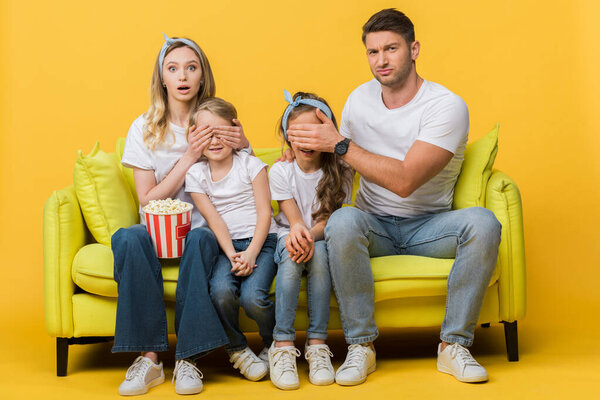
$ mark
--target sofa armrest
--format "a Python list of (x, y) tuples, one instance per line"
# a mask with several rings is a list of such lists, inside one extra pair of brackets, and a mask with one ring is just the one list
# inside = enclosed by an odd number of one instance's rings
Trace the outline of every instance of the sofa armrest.
[(486, 199), (486, 207), (493, 211), (502, 226), (501, 240), (498, 259), (499, 277), (500, 318), (504, 321), (511, 322), (525, 317), (526, 303), (526, 279), (522, 205), (519, 189), (513, 180), (503, 172), (494, 170), (487, 184)]
[(53, 192), (45, 204), (43, 218), (43, 249), (44, 271), (44, 292), (46, 327), (48, 333), (52, 336), (69, 337), (73, 336), (72, 296), (76, 288), (71, 277), (71, 270), (73, 259), (78, 250), (86, 243), (86, 229), (73, 185), (66, 188)]

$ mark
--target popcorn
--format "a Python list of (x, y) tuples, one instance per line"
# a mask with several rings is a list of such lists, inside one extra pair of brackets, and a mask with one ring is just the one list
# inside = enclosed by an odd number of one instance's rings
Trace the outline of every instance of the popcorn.
[(142, 208), (143, 212), (156, 215), (170, 215), (183, 213), (189, 211), (193, 208), (192, 204), (176, 199), (167, 198), (163, 200), (150, 200), (146, 206)]

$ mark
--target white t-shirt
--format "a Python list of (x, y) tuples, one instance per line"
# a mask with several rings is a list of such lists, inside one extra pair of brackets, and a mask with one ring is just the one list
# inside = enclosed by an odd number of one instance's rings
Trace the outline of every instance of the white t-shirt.
[[(212, 180), (208, 160), (201, 160), (192, 166), (186, 173), (185, 192), (202, 193), (207, 195), (226, 224), (232, 239), (241, 239), (253, 237), (256, 225), (257, 217), (254, 194), (252, 183), (260, 171), (268, 166), (259, 159), (244, 152), (233, 153), (233, 162), (232, 167), (225, 177), (216, 182)], [(272, 222), (270, 232), (275, 232)]]
[[(320, 169), (311, 173), (307, 173), (303, 172), (296, 162), (286, 162), (282, 161), (274, 164), (269, 171), (269, 183), (272, 200), (287, 200), (293, 198), (296, 202), (304, 222), (309, 230), (317, 223), (312, 217), (312, 213), (318, 210), (320, 206), (317, 196), (316, 188), (324, 172)], [(278, 238), (282, 237), (289, 233), (290, 226), (289, 222), (283, 212), (279, 212), (274, 218), (277, 228)], [(346, 191), (347, 196), (343, 204), (351, 204), (351, 186)]]
[(372, 153), (403, 160), (408, 151), (416, 140), (427, 142), (452, 152), (454, 156), (442, 171), (407, 197), (403, 198), (361, 177), (360, 184), (355, 203), (358, 208), (371, 214), (405, 217), (441, 212), (451, 210), (454, 188), (463, 161), (469, 126), (469, 118), (467, 106), (463, 100), (441, 85), (425, 80), (414, 98), (404, 106), (394, 109), (388, 109), (383, 102), (381, 84), (374, 79), (355, 89), (349, 96), (342, 113), (340, 132), (343, 136), (350, 138), (359, 146)]

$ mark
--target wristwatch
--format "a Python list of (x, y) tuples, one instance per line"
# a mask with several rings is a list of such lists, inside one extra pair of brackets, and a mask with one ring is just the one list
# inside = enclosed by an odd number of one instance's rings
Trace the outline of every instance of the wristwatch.
[(338, 156), (342, 156), (346, 154), (348, 150), (349, 144), (351, 140), (352, 139), (346, 138), (341, 141), (337, 143), (336, 144), (334, 148), (334, 153), (338, 155)]

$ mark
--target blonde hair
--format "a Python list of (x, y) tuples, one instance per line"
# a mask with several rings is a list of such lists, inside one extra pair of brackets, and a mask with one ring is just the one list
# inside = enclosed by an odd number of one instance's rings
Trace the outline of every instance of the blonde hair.
[(208, 111), (228, 121), (233, 125), (232, 119), (237, 119), (237, 111), (233, 104), (224, 100), (224, 99), (216, 97), (213, 97), (206, 99), (196, 107), (195, 111), (191, 114), (188, 122), (188, 126), (186, 130), (186, 138), (188, 137), (191, 125), (195, 125), (198, 114), (202, 111)]
[[(174, 133), (169, 129), (168, 120), (168, 97), (166, 88), (163, 85), (159, 62), (159, 56), (157, 56), (154, 67), (150, 89), (151, 103), (149, 110), (144, 115), (146, 121), (143, 138), (146, 145), (152, 151), (159, 145), (165, 142), (168, 132), (174, 140)], [(196, 98), (196, 107), (206, 99), (214, 96), (216, 91), (215, 83), (212, 71), (207, 57), (198, 45), (199, 52), (193, 48), (188, 46), (182, 42), (174, 42), (166, 51), (165, 56), (175, 49), (182, 47), (187, 47), (193, 50), (199, 58), (202, 75), (200, 85), (200, 89)]]
[[(322, 152), (321, 157), (321, 168), (323, 174), (317, 186), (316, 195), (320, 205), (319, 209), (312, 213), (312, 218), (317, 222), (328, 219), (331, 214), (337, 209), (341, 207), (348, 194), (352, 189), (352, 184), (353, 170), (338, 156), (334, 153)], [(301, 114), (307, 112), (315, 112), (316, 107), (306, 104), (300, 104), (292, 109), (288, 117), (289, 122)], [(321, 102), (331, 109), (326, 100), (312, 93), (298, 92), (293, 95), (294, 101), (299, 95), (304, 99), (313, 99)], [(292, 149), (290, 142), (286, 140), (284, 135), (282, 119), (279, 120), (279, 133), (282, 140)], [(335, 117), (332, 112), (331, 119), (337, 130), (337, 123)]]

